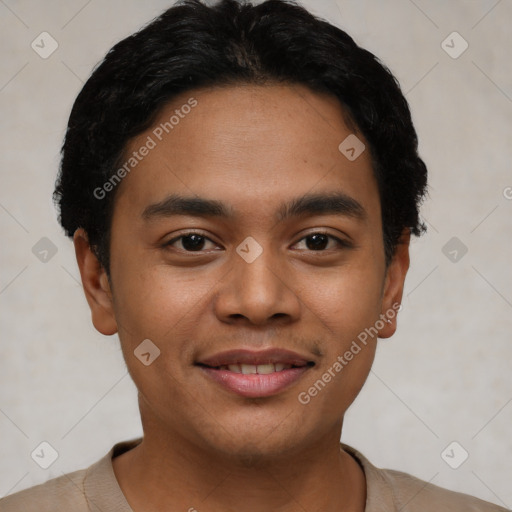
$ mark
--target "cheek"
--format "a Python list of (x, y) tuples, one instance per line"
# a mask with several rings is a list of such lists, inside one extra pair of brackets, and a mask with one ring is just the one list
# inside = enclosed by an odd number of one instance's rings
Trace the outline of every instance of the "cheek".
[(304, 302), (309, 306), (322, 322), (334, 335), (338, 335), (339, 339), (356, 336), (363, 329), (374, 323), (380, 314), (381, 302), (381, 290), (383, 277), (378, 270), (364, 265), (350, 265), (350, 266), (334, 269), (316, 279), (308, 288), (308, 293), (303, 288)]
[(382, 277), (378, 270), (370, 271), (368, 266), (353, 265), (349, 268), (340, 269), (336, 272), (317, 280), (313, 290), (304, 301), (314, 314), (312, 321), (317, 323), (324, 336), (324, 343), (322, 347), (324, 354), (322, 364), (312, 376), (305, 392), (315, 395), (314, 400), (327, 416), (336, 417), (336, 411), (347, 409), (361, 389), (370, 371), (374, 359), (377, 338), (374, 324), (379, 320), (381, 304), (381, 292)]
[(184, 272), (176, 271), (165, 265), (156, 265), (146, 268), (130, 268), (131, 264), (122, 264), (117, 267), (113, 275), (115, 316), (120, 326), (120, 336), (125, 344), (128, 340), (130, 345), (146, 338), (153, 339), (156, 343), (168, 345), (168, 341), (172, 338), (174, 343), (180, 339), (175, 335), (186, 327), (202, 309), (213, 284), (212, 276), (202, 275), (187, 276)]
[[(188, 377), (193, 348), (197, 340), (198, 321), (208, 299), (208, 293), (213, 283), (205, 278), (187, 277), (163, 265), (155, 265), (146, 269), (139, 268), (132, 272), (129, 265), (119, 265), (113, 278), (120, 284), (114, 289), (115, 311), (124, 358), (132, 378), (145, 401), (155, 411), (188, 404), (195, 392), (183, 388), (182, 384)], [(149, 352), (149, 361), (140, 356)], [(148, 339), (158, 348), (146, 344)], [(153, 360), (154, 353), (159, 355)], [(144, 346), (144, 351), (138, 348)]]

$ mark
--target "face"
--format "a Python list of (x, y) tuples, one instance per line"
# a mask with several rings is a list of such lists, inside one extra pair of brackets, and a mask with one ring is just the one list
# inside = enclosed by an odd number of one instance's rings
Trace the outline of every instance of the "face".
[[(96, 329), (105, 334), (118, 332), (127, 366), (137, 387), (145, 433), (183, 440), (209, 451), (238, 456), (284, 454), (306, 444), (339, 437), (343, 415), (361, 389), (374, 358), (377, 331), (382, 338), (394, 334), (396, 305), (400, 301), (408, 260), (406, 241), (400, 246), (388, 268), (385, 264), (379, 196), (368, 147), (354, 161), (337, 148), (354, 131), (345, 124), (342, 108), (336, 99), (315, 93), (301, 86), (266, 86), (243, 86), (193, 91), (175, 99), (161, 111), (153, 127), (130, 142), (125, 158), (138, 154), (136, 163), (118, 186), (112, 223), (110, 283), (89, 249), (83, 231), (75, 235), (76, 252)], [(392, 310), (389, 324), (380, 317)]]

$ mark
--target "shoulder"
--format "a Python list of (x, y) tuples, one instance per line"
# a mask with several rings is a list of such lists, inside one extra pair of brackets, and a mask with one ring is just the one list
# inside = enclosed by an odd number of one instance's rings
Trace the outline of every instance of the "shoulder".
[(405, 473), (393, 470), (380, 470), (384, 479), (386, 480), (393, 493), (395, 503), (398, 510), (406, 510), (409, 512), (423, 512), (435, 510), (443, 510), (451, 512), (505, 512), (507, 509), (494, 504), (463, 493), (452, 491), (422, 480)]
[(66, 510), (76, 512), (89, 511), (84, 490), (84, 483), (88, 469), (83, 469), (50, 480), (42, 484), (23, 490), (0, 499), (0, 508), (1, 512), (51, 512), (59, 510)]
[(120, 442), (113, 446), (109, 452), (96, 462), (87, 468), (60, 476), (44, 483), (8, 496), (0, 500), (0, 512), (105, 512), (109, 511), (132, 512), (117, 482), (112, 465), (112, 458), (134, 447), (141, 442), (143, 438), (138, 438), (133, 440)]
[(435, 510), (441, 510), (445, 512), (506, 512), (508, 509), (482, 500), (472, 496), (443, 488), (400, 471), (378, 468), (369, 462), (361, 453), (347, 445), (342, 444), (342, 448), (356, 459), (362, 467), (365, 474), (367, 485), (367, 495), (366, 512), (391, 512), (395, 511), (412, 512), (431, 512)]

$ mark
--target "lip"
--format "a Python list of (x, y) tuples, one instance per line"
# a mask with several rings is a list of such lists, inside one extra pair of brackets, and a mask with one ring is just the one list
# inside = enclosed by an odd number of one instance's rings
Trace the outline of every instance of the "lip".
[[(219, 384), (228, 391), (244, 397), (252, 398), (267, 397), (278, 394), (295, 383), (313, 366), (314, 362), (299, 354), (285, 349), (270, 349), (262, 351), (254, 351), (240, 349), (219, 353), (195, 363), (206, 376)], [(254, 365), (281, 364), (292, 367), (266, 374), (249, 374), (237, 373), (224, 367), (231, 365), (242, 365)]]
[(215, 367), (225, 366), (235, 364), (248, 364), (252, 365), (281, 363), (296, 366), (306, 366), (312, 361), (296, 352), (284, 349), (274, 349), (276, 348), (259, 351), (255, 351), (244, 349), (236, 349), (218, 353), (210, 357), (201, 360), (197, 363), (204, 366)]

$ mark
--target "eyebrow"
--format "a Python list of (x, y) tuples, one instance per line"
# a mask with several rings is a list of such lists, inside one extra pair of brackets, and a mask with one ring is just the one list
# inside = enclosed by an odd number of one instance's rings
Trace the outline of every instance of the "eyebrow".
[[(276, 218), (279, 222), (292, 217), (333, 214), (350, 217), (360, 220), (365, 220), (367, 216), (366, 210), (358, 201), (344, 193), (338, 192), (336, 193), (306, 194), (281, 205), (276, 214)], [(188, 197), (172, 194), (159, 202), (147, 206), (142, 213), (142, 218), (147, 221), (161, 217), (165, 218), (180, 215), (203, 217), (229, 218), (234, 216), (234, 211), (224, 203), (220, 201), (198, 197)]]

